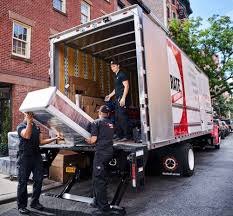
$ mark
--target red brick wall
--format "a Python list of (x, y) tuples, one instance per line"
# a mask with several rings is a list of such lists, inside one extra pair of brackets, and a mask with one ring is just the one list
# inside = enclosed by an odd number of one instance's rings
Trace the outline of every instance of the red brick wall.
[[(61, 31), (74, 26), (80, 24), (80, 1), (76, 0), (67, 0), (67, 12), (65, 16), (54, 10), (52, 5), (52, 1), (30, 0), (24, 0), (20, 1), (0, 1), (0, 35), (2, 35), (0, 38), (0, 72), (5, 73), (32, 78), (40, 80), (49, 81), (48, 71), (49, 67), (49, 59), (48, 55), (49, 51), (49, 44), (50, 28), (59, 31)], [(12, 39), (12, 21), (9, 17), (9, 10), (27, 18), (35, 22), (35, 26), (32, 27), (31, 48), (31, 64), (20, 60), (11, 59)], [(102, 10), (108, 13), (113, 11), (113, 5), (104, 0), (92, 0), (91, 15), (92, 19), (103, 15)]]
[(12, 99), (13, 97), (12, 104), (12, 126), (13, 128), (11, 129), (15, 130), (17, 125), (21, 122), (23, 121), (24, 117), (23, 113), (22, 113), (18, 111), (20, 106), (24, 99), (28, 91), (29, 92), (37, 89), (32, 87), (27, 86), (17, 85), (13, 85), (12, 88)]
[(126, 7), (132, 5), (131, 2), (130, 4), (128, 0), (121, 0), (121, 1)]
[[(61, 14), (53, 9), (52, 0), (48, 1), (34, 0), (27, 0), (15, 1), (9, 0), (11, 1), (0, 1), (0, 77), (1, 79), (1, 74), (5, 74), (14, 75), (18, 80), (21, 77), (25, 77), (42, 81), (49, 83), (49, 73), (48, 75), (49, 67), (49, 37), (51, 33), (51, 29), (58, 31), (62, 31), (69, 28), (80, 24), (80, 0), (66, 0), (66, 14)], [(12, 58), (11, 54), (12, 46), (12, 34), (13, 22), (9, 15), (9, 10), (29, 20), (33, 23), (31, 35), (31, 53), (30, 62), (27, 62)], [(27, 85), (30, 83), (25, 83), (25, 86), (19, 85), (9, 80), (4, 80), (4, 82), (13, 84), (12, 93), (12, 130), (14, 130), (19, 122), (23, 119), (23, 115), (19, 113), (18, 109), (28, 91), (36, 89)], [(87, 0), (87, 2), (91, 2), (91, 19), (93, 19), (103, 15), (103, 12), (109, 13), (113, 11), (115, 7), (115, 0), (110, 0), (111, 4), (104, 0)], [(37, 89), (39, 88), (37, 84)]]
[[(39, 88), (26, 86), (20, 85), (13, 85), (12, 88), (12, 98), (13, 96), (14, 100), (12, 100), (12, 109), (13, 113), (12, 118), (12, 131), (15, 131), (18, 124), (22, 122), (24, 119), (24, 114), (18, 111), (19, 108), (25, 97), (27, 93), (28, 92), (33, 91), (38, 89)], [(43, 133), (43, 138), (48, 138), (49, 135), (48, 130), (43, 127), (41, 126), (43, 125), (38, 124), (41, 130), (42, 135)]]

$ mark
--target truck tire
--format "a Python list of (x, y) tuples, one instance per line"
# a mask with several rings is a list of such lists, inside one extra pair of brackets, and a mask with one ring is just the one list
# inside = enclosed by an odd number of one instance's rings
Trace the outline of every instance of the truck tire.
[(160, 159), (161, 169), (163, 175), (175, 175), (186, 176), (188, 177), (193, 175), (194, 171), (195, 164), (194, 157), (193, 147), (191, 144), (187, 143), (180, 143), (173, 146), (163, 148), (163, 151), (161, 151)]
[[(180, 152), (179, 150), (180, 158), (182, 162), (182, 172), (183, 176), (189, 177), (193, 175), (194, 171), (195, 165), (194, 153), (192, 145), (188, 143), (184, 144), (182, 145), (184, 146), (180, 146)], [(181, 159), (182, 157), (183, 159), (183, 160)]]

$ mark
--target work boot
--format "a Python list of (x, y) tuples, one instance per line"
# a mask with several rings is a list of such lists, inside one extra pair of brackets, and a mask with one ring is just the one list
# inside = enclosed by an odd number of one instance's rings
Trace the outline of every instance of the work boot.
[(127, 138), (121, 138), (123, 139), (119, 139), (118, 142), (125, 142), (130, 140)]
[(41, 210), (41, 212), (44, 208), (44, 206), (38, 202), (39, 203), (34, 203), (36, 204), (32, 203), (30, 206), (30, 207), (37, 210)]
[(118, 137), (116, 137), (112, 140), (114, 141), (118, 141), (122, 139), (123, 138)]
[(23, 208), (19, 208), (18, 210), (20, 214), (25, 214), (26, 215), (30, 214), (30, 210), (29, 210), (25, 207)]
[(90, 206), (90, 207), (94, 208), (98, 208), (97, 204), (95, 203), (97, 202), (93, 202), (89, 204)]
[(121, 215), (121, 212), (119, 210), (115, 209), (113, 209), (109, 207), (109, 208), (104, 209), (101, 211), (103, 215), (104, 216), (116, 216), (114, 215), (118, 216), (116, 215)]

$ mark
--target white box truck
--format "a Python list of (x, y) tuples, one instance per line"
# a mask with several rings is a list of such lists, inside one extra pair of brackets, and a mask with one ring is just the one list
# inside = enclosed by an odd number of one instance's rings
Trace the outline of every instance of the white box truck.
[[(75, 83), (71, 84), (72, 80), (80, 78), (96, 82), (98, 86), (98, 96), (103, 96), (109, 93), (113, 88), (109, 61), (116, 57), (120, 63), (121, 69), (129, 75), (131, 107), (135, 108), (140, 114), (138, 118), (141, 135), (140, 142), (114, 143), (116, 159), (112, 164), (118, 169), (123, 179), (117, 191), (112, 204), (119, 204), (126, 180), (130, 179), (133, 189), (144, 184), (144, 172), (146, 165), (150, 166), (149, 170), (158, 169), (162, 174), (192, 176), (195, 167), (193, 145), (215, 145), (219, 147), (218, 139), (214, 139), (211, 101), (208, 78), (168, 36), (168, 32), (154, 15), (146, 13), (138, 6), (134, 5), (104, 16), (54, 35), (50, 39), (50, 70), (51, 86), (57, 87), (61, 92), (72, 100), (78, 88)], [(90, 154), (94, 147), (83, 144), (75, 144), (66, 148)], [(70, 187), (74, 182), (73, 178), (58, 197), (84, 201), (81, 199), (68, 195)], [(44, 146), (44, 152), (59, 147)]]

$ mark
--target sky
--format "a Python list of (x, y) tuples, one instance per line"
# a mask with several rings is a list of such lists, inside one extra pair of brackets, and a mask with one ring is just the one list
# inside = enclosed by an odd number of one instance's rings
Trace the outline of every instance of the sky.
[[(190, 0), (190, 4), (193, 11), (191, 17), (195, 17), (199, 16), (203, 18), (205, 20), (210, 17), (214, 14), (222, 15), (226, 15), (231, 17), (231, 20), (233, 20), (233, 0)], [(206, 22), (202, 23), (205, 25), (208, 23)]]

